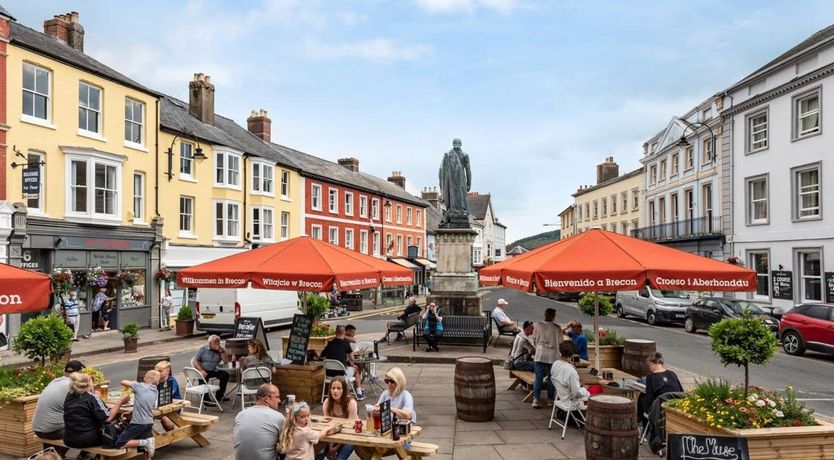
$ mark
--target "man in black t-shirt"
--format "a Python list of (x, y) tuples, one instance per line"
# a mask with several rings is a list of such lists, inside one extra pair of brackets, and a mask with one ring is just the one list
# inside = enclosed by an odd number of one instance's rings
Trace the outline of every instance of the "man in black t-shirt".
[[(350, 341), (345, 338), (345, 328), (342, 324), (336, 327), (335, 336), (326, 346), (322, 351), (321, 356), (326, 359), (336, 360), (345, 365), (348, 377), (354, 377), (353, 359), (353, 355)], [(327, 370), (327, 376), (341, 375), (336, 371)]]

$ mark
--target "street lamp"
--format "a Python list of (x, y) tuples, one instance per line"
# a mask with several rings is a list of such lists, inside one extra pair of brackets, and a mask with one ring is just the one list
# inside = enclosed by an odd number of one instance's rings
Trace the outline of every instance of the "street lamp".
[(711, 138), (712, 156), (710, 161), (715, 162), (717, 153), (716, 146), (716, 139), (713, 131), (708, 124), (701, 122), (689, 122), (681, 118), (676, 117), (679, 121), (683, 122), (686, 126), (679, 140), (676, 145), (681, 148), (688, 148), (691, 144), (686, 139), (686, 130), (690, 128), (694, 134), (699, 128), (704, 127), (709, 131)]
[[(165, 173), (168, 177), (168, 181), (171, 181), (173, 176), (173, 146), (178, 139), (182, 140), (184, 136), (191, 137), (195, 137), (192, 132), (184, 131), (180, 131), (174, 138), (171, 143), (171, 144), (165, 153), (168, 157), (167, 168), (167, 172)], [(197, 146), (192, 157), (193, 160), (202, 161), (208, 157), (203, 152), (198, 140), (197, 142)]]

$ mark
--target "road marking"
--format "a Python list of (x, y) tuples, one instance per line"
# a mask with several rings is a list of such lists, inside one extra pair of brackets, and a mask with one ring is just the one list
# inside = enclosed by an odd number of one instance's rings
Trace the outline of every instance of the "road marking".
[(834, 398), (797, 398), (797, 401), (834, 401)]

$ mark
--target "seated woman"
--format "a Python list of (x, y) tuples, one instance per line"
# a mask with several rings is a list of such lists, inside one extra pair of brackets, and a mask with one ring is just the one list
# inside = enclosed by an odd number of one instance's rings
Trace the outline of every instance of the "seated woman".
[[(268, 355), (262, 342), (257, 339), (250, 339), (247, 344), (249, 355), (242, 360), (240, 366), (242, 371), (248, 368), (263, 367), (269, 368), (273, 374), (277, 372), (273, 359)], [(262, 379), (248, 379), (244, 382), (247, 387), (255, 388), (264, 383), (270, 383), (266, 377)]]
[(63, 442), (67, 447), (82, 449), (90, 447), (99, 447), (102, 443), (101, 428), (104, 423), (111, 421), (119, 414), (115, 411), (111, 414), (107, 407), (95, 392), (92, 378), (85, 374), (78, 372), (70, 374), (69, 391), (64, 402), (64, 429)]
[(381, 394), (377, 404), (377, 409), (380, 403), (390, 400), (390, 408), (392, 415), (396, 415), (400, 419), (410, 419), (412, 423), (416, 423), (416, 414), (412, 395), (405, 389), (406, 385), (406, 379), (404, 374), (400, 368), (395, 367), (388, 370), (384, 375), (384, 379), (387, 389)]
[(427, 308), (422, 317), (422, 322), (423, 336), (427, 343), (427, 352), (432, 351), (439, 351), (437, 344), (443, 333), (443, 313), (442, 308), (437, 307), (433, 301)]
[(681, 392), (683, 389), (677, 376), (673, 371), (667, 370), (664, 366), (664, 360), (661, 353), (656, 353), (647, 360), (651, 373), (646, 377), (645, 388), (645, 393), (641, 395), (638, 401), (638, 417), (642, 419), (644, 413), (648, 412), (651, 405), (658, 396), (668, 392)]
[(575, 352), (575, 347), (573, 342), (565, 340), (560, 343), (559, 348), (560, 357), (553, 364), (551, 370), (551, 374), (556, 390), (556, 396), (558, 400), (569, 400), (573, 402), (586, 401), (590, 396), (589, 391), (580, 385), (580, 381), (579, 376), (572, 362), (572, 358)]
[[(329, 394), (322, 407), (324, 416), (338, 418), (344, 418), (352, 421), (358, 419), (358, 402), (348, 393), (346, 381), (341, 375), (333, 378), (330, 385)], [(346, 444), (342, 445), (338, 444), (331, 444), (316, 456), (318, 460), (326, 459), (346, 460), (350, 457), (354, 450), (354, 446)]]

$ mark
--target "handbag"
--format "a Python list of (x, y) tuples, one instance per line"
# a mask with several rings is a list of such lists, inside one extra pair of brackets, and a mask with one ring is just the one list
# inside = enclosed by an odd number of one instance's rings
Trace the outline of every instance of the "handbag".
[(116, 448), (116, 442), (120, 434), (124, 431), (126, 427), (120, 418), (110, 422), (106, 422), (102, 425), (101, 429), (102, 447), (113, 449)]

